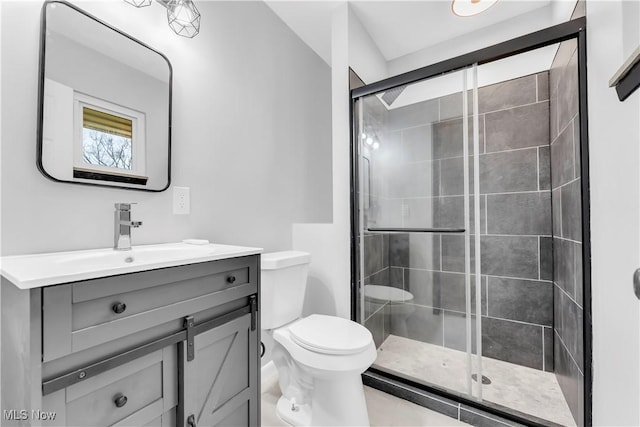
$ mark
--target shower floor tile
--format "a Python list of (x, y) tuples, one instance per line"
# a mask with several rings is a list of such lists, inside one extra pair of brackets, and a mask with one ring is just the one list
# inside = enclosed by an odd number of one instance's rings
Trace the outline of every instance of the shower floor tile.
[[(572, 426), (576, 425), (554, 374), (490, 358), (482, 357), (482, 373), (491, 380), (491, 384), (482, 386), (483, 399), (487, 401), (565, 426)], [(460, 393), (467, 393), (467, 353), (397, 336), (391, 335), (380, 346), (374, 366), (397, 372), (414, 378), (418, 381), (430, 384)], [(473, 380), (474, 391), (476, 384)]]

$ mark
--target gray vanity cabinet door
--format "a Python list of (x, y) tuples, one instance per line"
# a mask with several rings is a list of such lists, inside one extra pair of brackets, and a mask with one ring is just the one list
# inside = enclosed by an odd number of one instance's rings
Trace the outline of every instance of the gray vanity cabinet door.
[(259, 395), (258, 386), (258, 329), (251, 331), (251, 315), (247, 314), (223, 325), (194, 336), (195, 356), (193, 360), (187, 362), (186, 343), (180, 346), (179, 353), (181, 357), (181, 399), (179, 411), (181, 420), (179, 426), (189, 427), (220, 426), (252, 426), (259, 425), (258, 402)]

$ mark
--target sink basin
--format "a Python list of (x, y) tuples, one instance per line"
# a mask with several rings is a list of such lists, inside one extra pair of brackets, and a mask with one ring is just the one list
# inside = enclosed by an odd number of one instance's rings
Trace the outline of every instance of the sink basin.
[(138, 246), (126, 251), (105, 250), (74, 252), (70, 252), (51, 257), (51, 262), (62, 265), (78, 263), (80, 268), (95, 267), (108, 267), (127, 264), (128, 263), (139, 263), (159, 261), (170, 259), (179, 259), (197, 257), (217, 253), (224, 250), (225, 245), (208, 245), (200, 247), (194, 247), (193, 245), (179, 244), (174, 245), (160, 246)]
[(260, 253), (263, 249), (217, 244), (195, 245), (181, 243), (135, 246), (126, 251), (118, 251), (111, 249), (102, 249), (4, 257), (0, 258), (0, 273), (21, 289), (26, 289), (76, 281), (154, 269), (256, 254)]

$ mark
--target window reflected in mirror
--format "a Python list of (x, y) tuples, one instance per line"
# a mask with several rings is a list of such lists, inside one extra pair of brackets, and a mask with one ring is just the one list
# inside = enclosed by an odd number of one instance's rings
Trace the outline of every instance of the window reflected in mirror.
[(113, 186), (150, 191), (163, 191), (168, 187), (170, 180), (170, 131), (172, 74), (170, 63), (162, 54), (68, 3), (54, 0), (45, 3), (43, 11), (40, 105), (40, 123), (38, 145), (38, 167), (44, 175), (56, 181)]

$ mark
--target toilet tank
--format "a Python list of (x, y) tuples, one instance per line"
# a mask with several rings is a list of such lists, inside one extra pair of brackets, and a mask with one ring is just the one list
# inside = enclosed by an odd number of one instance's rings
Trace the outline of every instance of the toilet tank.
[(269, 253), (261, 255), (261, 280), (260, 284), (261, 312), (261, 329), (274, 329), (301, 317), (306, 286), (310, 254), (298, 251), (284, 251), (282, 252)]

